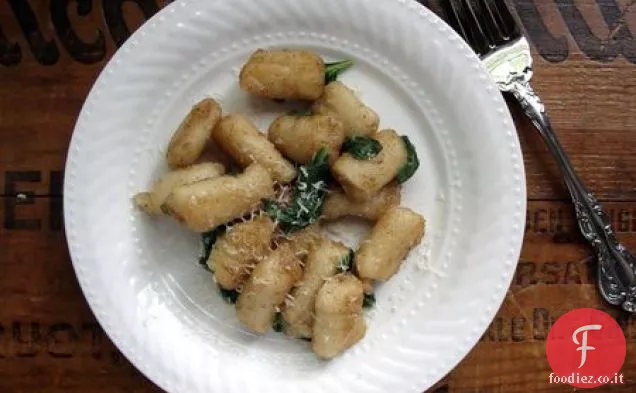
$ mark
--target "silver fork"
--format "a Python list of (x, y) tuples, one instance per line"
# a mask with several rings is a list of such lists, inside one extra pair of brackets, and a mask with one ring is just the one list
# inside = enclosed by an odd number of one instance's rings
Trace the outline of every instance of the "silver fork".
[(588, 190), (575, 172), (552, 127), (544, 106), (530, 84), (533, 75), (532, 60), (529, 43), (522, 33), (504, 0), (444, 0), (443, 5), (450, 22), (482, 59), (495, 82), (501, 91), (514, 97), (520, 104), (527, 116), (538, 130), (560, 167), (573, 202), (579, 227), (582, 233), (597, 255), (597, 272), (598, 286), (603, 297), (607, 302), (632, 313), (636, 313), (636, 259), (626, 248), (617, 241), (608, 216), (595, 196)]

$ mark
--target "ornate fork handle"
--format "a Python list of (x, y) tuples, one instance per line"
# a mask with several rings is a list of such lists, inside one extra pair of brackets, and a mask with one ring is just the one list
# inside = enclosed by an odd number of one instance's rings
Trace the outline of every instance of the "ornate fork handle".
[(556, 159), (565, 178), (566, 184), (573, 201), (579, 228), (596, 253), (598, 261), (597, 270), (599, 286), (603, 295), (611, 304), (619, 305), (628, 312), (636, 312), (636, 258), (618, 242), (611, 226), (609, 218), (595, 196), (588, 191), (574, 170), (552, 127), (544, 106), (528, 81), (524, 80), (517, 80), (507, 86), (507, 91), (513, 94), (542, 136), (551, 152)]

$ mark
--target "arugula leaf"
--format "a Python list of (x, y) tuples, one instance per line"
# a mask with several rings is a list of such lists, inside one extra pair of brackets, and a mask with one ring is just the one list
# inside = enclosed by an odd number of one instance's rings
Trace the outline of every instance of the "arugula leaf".
[(345, 60), (341, 61), (329, 63), (325, 63), (326, 68), (325, 71), (325, 84), (328, 84), (334, 81), (336, 81), (339, 75), (348, 69), (353, 66), (354, 62), (351, 60)]
[(223, 288), (219, 286), (219, 291), (222, 297), (227, 303), (231, 304), (235, 304), (240, 294), (238, 291), (234, 290), (228, 290)]
[(374, 306), (376, 302), (376, 299), (374, 294), (370, 294), (370, 295), (365, 294), (364, 296), (363, 303), (363, 308), (370, 308)]
[(350, 154), (357, 160), (370, 160), (379, 154), (383, 148), (381, 144), (376, 140), (372, 138), (364, 136), (353, 136), (355, 137), (348, 138), (343, 145), (343, 152), (346, 152)]
[(210, 270), (209, 266), (207, 265), (207, 261), (209, 257), (214, 245), (219, 237), (225, 233), (226, 229), (226, 225), (221, 225), (208, 232), (203, 233), (202, 236), (203, 249), (201, 254), (199, 258), (199, 264), (203, 266), (208, 270)]
[(399, 169), (397, 176), (397, 183), (402, 184), (411, 178), (415, 173), (418, 169), (420, 165), (419, 159), (417, 155), (416, 149), (407, 136), (402, 136), (407, 152), (407, 160), (403, 167)]
[(286, 325), (286, 321), (282, 318), (282, 313), (278, 312), (275, 317), (272, 327), (274, 331), (278, 332), (282, 332), (284, 329)]
[(287, 233), (298, 231), (312, 224), (317, 221), (322, 213), (323, 204), (327, 194), (327, 182), (330, 178), (330, 174), (328, 162), (328, 151), (323, 147), (314, 157), (310, 164), (299, 168), (299, 175), (294, 188), (293, 200), (287, 207), (283, 207), (275, 201), (269, 200), (263, 200), (266, 213), (280, 224), (282, 230)]
[(341, 272), (346, 272), (351, 270), (353, 266), (354, 258), (355, 255), (353, 250), (350, 250), (345, 257), (344, 257), (339, 261), (338, 266), (338, 270)]

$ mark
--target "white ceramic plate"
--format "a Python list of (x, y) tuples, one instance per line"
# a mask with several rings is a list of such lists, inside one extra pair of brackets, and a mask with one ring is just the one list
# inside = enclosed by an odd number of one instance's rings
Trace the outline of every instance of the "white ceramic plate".
[[(186, 0), (173, 3), (141, 27), (114, 56), (93, 87), (76, 125), (67, 162), (64, 195), (66, 232), (75, 270), (87, 299), (103, 327), (122, 352), (153, 381), (170, 392), (278, 392), (422, 392), (450, 371), (474, 346), (494, 316), (508, 288), (520, 250), (525, 217), (525, 190), (523, 164), (517, 136), (504, 101), (474, 54), (449, 27), (429, 11), (412, 0), (208, 0)], [(382, 125), (408, 135), (418, 149), (422, 167), (404, 189), (404, 205), (423, 213), (429, 222), (425, 241), (410, 256), (397, 276), (377, 290), (377, 306), (367, 315), (368, 333), (362, 342), (331, 363), (318, 361), (305, 343), (272, 332), (264, 337), (256, 337), (239, 326), (232, 307), (222, 302), (208, 273), (196, 264), (200, 240), (168, 220), (152, 220), (139, 213), (130, 201), (134, 193), (146, 189), (165, 169), (164, 151), (172, 132), (193, 103), (208, 95), (221, 101), (225, 112), (244, 111), (264, 128), (282, 106), (251, 99), (238, 89), (237, 74), (248, 55), (259, 47), (295, 47), (313, 49), (329, 60), (353, 58), (357, 65), (341, 78), (381, 115)], [(351, 234), (345, 223), (332, 230), (337, 234)], [(353, 243), (359, 233), (346, 240)]]

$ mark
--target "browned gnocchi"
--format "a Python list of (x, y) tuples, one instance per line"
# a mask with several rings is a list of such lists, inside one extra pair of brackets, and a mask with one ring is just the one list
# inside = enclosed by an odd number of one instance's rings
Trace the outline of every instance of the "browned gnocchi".
[(286, 323), (285, 328), (285, 333), (292, 336), (302, 338), (311, 338), (313, 321), (315, 299), (318, 291), (326, 280), (332, 277), (337, 273), (343, 259), (347, 257), (351, 250), (339, 242), (323, 238), (315, 248), (309, 253), (304, 268), (304, 274), (302, 279), (292, 291), (289, 299), (286, 303), (282, 315)]
[(140, 193), (135, 196), (135, 201), (147, 214), (158, 215), (162, 214), (161, 207), (165, 200), (176, 187), (193, 183), (203, 180), (215, 178), (221, 176), (225, 173), (225, 169), (223, 165), (215, 163), (210, 162), (193, 165), (185, 168), (175, 170), (167, 173), (155, 182), (149, 192)]
[[(312, 51), (283, 49), (269, 50), (260, 49), (251, 55), (241, 70), (238, 83), (242, 90), (254, 96), (278, 100), (303, 100), (312, 111), (280, 114), (264, 133), (244, 114), (234, 113), (224, 116), (218, 102), (208, 98), (199, 102), (182, 121), (169, 143), (166, 160), (171, 170), (155, 181), (150, 190), (136, 194), (132, 200), (138, 208), (157, 219), (172, 218), (201, 237), (202, 248), (199, 263), (210, 272), (223, 299), (234, 305), (238, 321), (253, 333), (283, 332), (286, 336), (308, 340), (315, 355), (323, 359), (334, 359), (364, 338), (367, 329), (363, 309), (374, 305), (375, 281), (386, 281), (396, 274), (412, 249), (419, 244), (425, 232), (425, 218), (400, 204), (405, 182), (417, 171), (419, 164), (415, 148), (406, 137), (391, 129), (379, 130), (380, 116), (363, 102), (338, 76), (354, 63), (350, 59), (328, 64)], [(348, 216), (361, 217), (374, 226), (360, 245), (345, 244), (328, 237), (323, 227)]]
[(265, 168), (258, 164), (254, 164), (246, 169), (244, 173), (238, 176), (223, 176), (177, 187), (171, 193), (160, 208), (166, 213), (171, 215), (189, 229), (195, 232), (204, 232), (231, 221), (258, 207), (263, 199), (274, 195), (274, 182)]
[(334, 189), (327, 197), (323, 209), (323, 220), (332, 221), (347, 216), (357, 216), (371, 221), (375, 221), (390, 208), (399, 205), (401, 201), (401, 188), (397, 183), (393, 182), (383, 188), (375, 195), (368, 200), (363, 202), (354, 202), (340, 189)]
[(274, 225), (271, 219), (265, 215), (261, 215), (253, 220), (236, 224), (217, 240), (207, 260), (208, 267), (214, 272), (217, 283), (223, 288), (233, 290), (241, 287), (250, 275), (255, 266), (263, 260), (271, 250), (271, 240), (274, 230)]
[(323, 148), (327, 150), (331, 164), (339, 157), (341, 148), (345, 140), (345, 130), (342, 122), (331, 116), (322, 115), (302, 116), (296, 116), (284, 115), (275, 120), (269, 128), (268, 138), (284, 156), (295, 162), (301, 164), (309, 164), (315, 155)]
[(395, 130), (388, 129), (377, 133), (373, 136), (382, 146), (380, 153), (368, 160), (358, 160), (348, 153), (343, 154), (334, 164), (332, 168), (332, 173), (350, 199), (355, 202), (363, 202), (368, 201), (379, 193), (381, 189), (396, 178), (400, 169), (407, 163), (407, 151), (403, 140)]
[(373, 134), (378, 130), (379, 122), (379, 118), (376, 112), (361, 102), (355, 95), (353, 91), (341, 82), (335, 81), (326, 86), (323, 96), (313, 104), (312, 109), (315, 114), (328, 115), (338, 118), (344, 125), (346, 136), (350, 137), (355, 136), (364, 136)]
[(315, 320), (313, 328), (312, 349), (320, 358), (329, 359), (334, 358), (362, 339), (366, 331), (366, 325), (362, 310), (364, 294), (363, 286), (359, 279), (349, 273), (344, 273), (327, 280), (317, 293), (315, 305)]
[(421, 240), (425, 231), (425, 219), (420, 215), (407, 208), (395, 207), (385, 213), (376, 223), (371, 232), (363, 242), (355, 257), (355, 264), (360, 277), (368, 279), (386, 281), (397, 272), (402, 262), (408, 254)]
[(245, 326), (258, 333), (265, 333), (271, 329), (276, 315), (285, 300), (286, 296), (293, 286), (302, 276), (301, 262), (295, 256), (291, 247), (283, 246), (270, 253), (263, 261), (258, 264), (247, 281), (237, 300), (236, 309), (238, 318)]
[(220, 106), (214, 99), (208, 98), (203, 100), (193, 107), (191, 111), (181, 123), (171, 139), (167, 151), (167, 160), (169, 165), (173, 167), (182, 167), (195, 163), (204, 150), (214, 128), (221, 118), (222, 111)]
[(293, 180), (297, 174), (296, 170), (292, 163), (286, 160), (271, 142), (243, 115), (236, 114), (224, 117), (220, 122), (213, 132), (213, 137), (220, 147), (235, 159), (244, 168), (254, 163), (262, 165), (270, 174), (273, 179), (281, 183), (287, 183)]
[(257, 96), (275, 99), (317, 100), (323, 93), (325, 80), (325, 65), (323, 60), (313, 52), (302, 50), (265, 50), (261, 49), (253, 53), (241, 70), (239, 78), (240, 87), (249, 93)]

